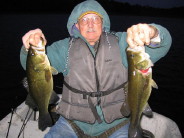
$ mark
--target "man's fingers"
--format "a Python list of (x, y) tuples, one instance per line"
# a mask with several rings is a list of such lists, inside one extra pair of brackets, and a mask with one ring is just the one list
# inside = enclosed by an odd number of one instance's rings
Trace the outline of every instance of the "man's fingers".
[(129, 47), (133, 48), (137, 46), (134, 41), (131, 41), (133, 40), (129, 37), (127, 37), (127, 42), (129, 46)]
[(154, 37), (157, 31), (154, 27), (150, 26), (147, 24), (136, 24), (138, 25), (134, 25), (129, 28), (128, 27), (127, 34), (127, 43), (128, 43), (130, 47), (140, 46), (149, 45), (152, 37), (153, 37), (154, 34)]
[(40, 42), (42, 34), (38, 33), (37, 32), (34, 36), (35, 43), (37, 46), (39, 42)]
[(127, 42), (129, 46), (129, 47), (133, 48), (137, 45), (135, 44), (134, 44), (132, 31), (131, 30), (129, 27), (127, 30)]
[(33, 45), (37, 46), (40, 41), (41, 36), (42, 37), (44, 41), (44, 45), (46, 45), (46, 41), (45, 37), (40, 29), (34, 29), (36, 30), (32, 30), (25, 34), (22, 38), (23, 45), (24, 45), (26, 49), (29, 49), (31, 43), (31, 45)]
[(43, 44), (46, 45), (47, 44), (47, 40), (45, 38), (44, 34), (42, 33), (41, 37), (43, 40)]
[[(133, 38), (135, 44), (137, 44), (139, 46), (143, 46), (144, 44), (143, 40), (144, 38), (144, 34), (140, 33), (141, 32), (136, 32), (134, 36), (134, 40)], [(141, 38), (142, 36), (142, 40)]]
[(151, 44), (150, 43), (150, 27), (147, 25), (145, 25), (143, 29), (142, 28), (144, 35), (144, 43), (147, 45)]
[(132, 48), (136, 46), (143, 46), (144, 44), (145, 43), (141, 40), (145, 38), (140, 39), (142, 38), (140, 37), (144, 37), (144, 34), (139, 34), (141, 33), (137, 30), (138, 29), (133, 27), (133, 29), (128, 29), (127, 32), (127, 42), (131, 48)]
[(29, 45), (35, 45), (34, 35), (32, 34), (31, 34), (28, 39), (29, 43)]

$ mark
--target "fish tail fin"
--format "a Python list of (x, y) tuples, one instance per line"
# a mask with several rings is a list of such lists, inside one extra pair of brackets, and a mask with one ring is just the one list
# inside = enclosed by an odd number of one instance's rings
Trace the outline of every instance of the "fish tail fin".
[(38, 124), (38, 128), (43, 131), (48, 127), (51, 127), (53, 124), (52, 118), (51, 117), (49, 113), (49, 112), (43, 115), (40, 115), (39, 117)]
[(128, 133), (128, 137), (131, 138), (142, 138), (142, 132), (140, 126), (135, 127), (131, 127), (131, 125), (130, 125)]
[(135, 127), (131, 127), (131, 125), (129, 129), (128, 136), (131, 138), (155, 138), (152, 132), (149, 131), (141, 128), (140, 126)]
[(142, 134), (143, 138), (155, 138), (155, 137), (152, 132), (148, 131), (149, 130), (142, 129)]

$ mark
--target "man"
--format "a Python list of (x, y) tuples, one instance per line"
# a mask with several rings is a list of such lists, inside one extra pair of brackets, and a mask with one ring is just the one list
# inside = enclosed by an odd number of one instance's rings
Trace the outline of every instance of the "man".
[[(126, 95), (122, 86), (127, 82), (127, 68), (126, 49), (128, 45), (133, 48), (137, 46), (146, 46), (146, 51), (151, 57), (153, 64), (167, 53), (171, 45), (171, 37), (168, 31), (160, 25), (152, 24), (142, 24), (134, 25), (127, 29), (127, 33), (125, 32), (110, 33), (110, 21), (106, 12), (97, 1), (92, 0), (88, 0), (77, 5), (73, 10), (69, 18), (67, 25), (68, 30), (71, 37), (58, 41), (47, 47), (47, 54), (52, 66), (64, 75), (64, 83), (62, 97), (61, 101), (58, 106), (57, 111), (61, 116), (54, 126), (50, 130), (48, 134), (46, 134), (45, 138), (64, 138), (87, 137), (94, 136), (115, 138), (119, 137), (124, 138), (128, 137), (128, 120), (120, 111), (125, 99)], [(29, 44), (36, 45), (39, 43), (41, 36), (44, 40), (45, 45), (46, 43), (45, 36), (39, 28), (26, 33), (23, 37), (23, 42), (24, 46), (21, 50), (21, 54), (20, 56), (22, 65), (25, 69), (27, 53), (26, 49), (28, 50), (30, 46)]]

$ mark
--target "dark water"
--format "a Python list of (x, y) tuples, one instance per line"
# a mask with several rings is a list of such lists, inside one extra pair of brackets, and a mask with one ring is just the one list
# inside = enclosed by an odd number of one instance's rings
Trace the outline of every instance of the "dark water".
[[(43, 31), (49, 44), (57, 40), (62, 39), (68, 36), (66, 26), (68, 15), (64, 14), (0, 14), (0, 66), (1, 72), (0, 99), (0, 117), (1, 119), (7, 115), (10, 111), (24, 101), (26, 97), (27, 93), (22, 86), (21, 81), (25, 76), (25, 72), (22, 68), (19, 61), (19, 52), (22, 44), (21, 39), (24, 34), (28, 31), (32, 29), (39, 28)], [(153, 89), (153, 91), (149, 101), (150, 105), (154, 111), (158, 113), (168, 117), (177, 123), (181, 132), (184, 136), (184, 89), (183, 91), (184, 77), (183, 73), (184, 61), (184, 19), (175, 18), (153, 17), (127, 16), (114, 15), (110, 15), (111, 23), (111, 30), (118, 31), (126, 31), (127, 28), (134, 24), (141, 23), (156, 23), (161, 25), (167, 28), (170, 32), (173, 39), (172, 47), (168, 54), (164, 58), (157, 62), (153, 68), (153, 77), (158, 85), (159, 89), (157, 90)], [(60, 75), (54, 76), (55, 86), (62, 86), (62, 75), (58, 74)], [(55, 88), (57, 93), (61, 93), (61, 89)]]

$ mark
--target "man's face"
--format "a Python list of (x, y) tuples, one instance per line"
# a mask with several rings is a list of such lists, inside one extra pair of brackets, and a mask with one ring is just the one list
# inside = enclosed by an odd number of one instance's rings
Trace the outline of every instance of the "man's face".
[(93, 14), (88, 14), (84, 16), (80, 19), (79, 20), (77, 24), (76, 25), (76, 26), (79, 30), (82, 36), (88, 41), (90, 45), (94, 45), (96, 41), (98, 41), (100, 37), (100, 36), (102, 33), (102, 21), (101, 17), (97, 16), (99, 15)]

